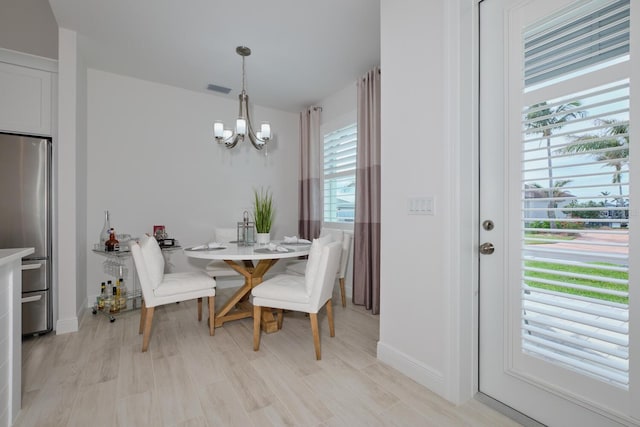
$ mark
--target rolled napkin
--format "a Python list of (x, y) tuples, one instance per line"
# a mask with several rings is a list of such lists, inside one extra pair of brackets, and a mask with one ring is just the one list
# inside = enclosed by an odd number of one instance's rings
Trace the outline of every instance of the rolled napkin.
[(271, 251), (286, 252), (290, 251), (286, 248), (282, 246), (271, 243), (270, 242), (267, 246), (267, 249)]
[(222, 244), (217, 242), (211, 242), (206, 244), (195, 246), (192, 248), (190, 249), (194, 250), (198, 250), (211, 249), (218, 248), (222, 247)]
[(289, 236), (284, 236), (284, 240), (283, 243), (310, 243), (308, 244), (312, 243), (308, 240), (306, 239), (298, 239), (297, 236), (287, 237)]

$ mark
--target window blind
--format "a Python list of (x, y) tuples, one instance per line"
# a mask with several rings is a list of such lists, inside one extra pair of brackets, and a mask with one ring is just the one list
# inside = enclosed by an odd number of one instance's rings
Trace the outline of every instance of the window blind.
[[(522, 120), (522, 181), (521, 218), (522, 240), (521, 262), (522, 326), (522, 351), (624, 388), (629, 386), (629, 232), (629, 106), (630, 80), (604, 81), (600, 72), (589, 88), (523, 108)], [(584, 76), (604, 65), (614, 67), (628, 60), (629, 26), (629, 1), (611, 1), (582, 15), (571, 14), (570, 20), (556, 20), (552, 26), (546, 23), (540, 31), (529, 30), (532, 34), (526, 42), (524, 80), (525, 86), (551, 79), (559, 86), (579, 74)]]
[(547, 25), (537, 27), (525, 34), (525, 85), (528, 86), (564, 76), (581, 69), (585, 69), (629, 54), (629, 12), (630, 0), (618, 0), (598, 9), (574, 16), (570, 19)]
[(326, 134), (324, 138), (324, 185), (323, 189), (324, 197), (324, 222), (353, 222), (355, 210), (355, 178), (356, 164), (357, 130), (356, 123)]

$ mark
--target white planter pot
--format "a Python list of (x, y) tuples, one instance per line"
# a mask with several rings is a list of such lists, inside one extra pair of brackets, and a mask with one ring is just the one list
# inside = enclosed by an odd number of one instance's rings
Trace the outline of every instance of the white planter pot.
[(269, 243), (270, 241), (270, 233), (256, 233), (256, 243), (258, 244), (265, 245)]

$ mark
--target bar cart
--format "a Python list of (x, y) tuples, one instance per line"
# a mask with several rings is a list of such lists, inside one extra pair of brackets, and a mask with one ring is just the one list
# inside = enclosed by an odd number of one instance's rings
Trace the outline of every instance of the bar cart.
[[(108, 252), (104, 250), (96, 249), (91, 250), (95, 253), (104, 257), (103, 268), (105, 273), (113, 277), (115, 282), (126, 278), (130, 286), (121, 286), (113, 285), (106, 289), (106, 293), (102, 292), (97, 298), (92, 308), (92, 313), (96, 315), (100, 313), (106, 316), (112, 324), (116, 319), (119, 314), (140, 308), (142, 304), (142, 293), (136, 271), (134, 262), (131, 262), (132, 270), (131, 280), (128, 279), (128, 271), (127, 262), (131, 257), (131, 253), (127, 246), (127, 249)], [(169, 253), (181, 249), (179, 245), (160, 247), (166, 258)], [(166, 266), (171, 265), (168, 259), (166, 259)]]

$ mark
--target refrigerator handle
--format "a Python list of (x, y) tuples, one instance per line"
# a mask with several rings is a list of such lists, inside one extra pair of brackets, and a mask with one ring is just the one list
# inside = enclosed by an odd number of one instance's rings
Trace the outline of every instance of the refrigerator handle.
[(22, 270), (33, 270), (38, 269), (42, 267), (42, 263), (36, 263), (32, 264), (23, 264), (22, 266)]
[(23, 297), (21, 301), (24, 305), (24, 303), (28, 303), (38, 301), (42, 299), (42, 294), (37, 295), (28, 297)]

